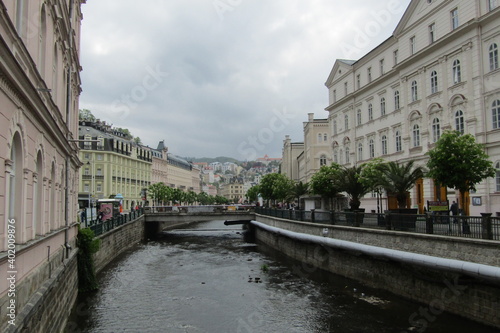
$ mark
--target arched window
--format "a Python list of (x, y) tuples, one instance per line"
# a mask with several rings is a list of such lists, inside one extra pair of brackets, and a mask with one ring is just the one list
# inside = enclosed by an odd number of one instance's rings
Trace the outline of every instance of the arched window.
[(338, 158), (338, 152), (336, 149), (333, 154), (333, 159), (334, 163), (339, 163)]
[(381, 139), (381, 145), (382, 151), (382, 155), (386, 155), (388, 154), (387, 137), (386, 135), (383, 135)]
[(37, 155), (36, 166), (36, 177), (34, 177), (33, 192), (33, 232), (37, 235), (43, 235), (43, 217), (44, 213), (42, 204), (43, 200), (43, 160), (42, 153), (40, 150)]
[(412, 130), (413, 138), (413, 147), (419, 147), (420, 145), (420, 134), (419, 125), (417, 124), (416, 123), (413, 127), (413, 132)]
[(24, 39), (25, 35), (27, 15), (27, 11), (28, 3), (26, 0), (18, 0), (16, 1), (16, 5), (15, 26), (17, 31), (20, 37)]
[(433, 142), (437, 142), (439, 140), (441, 132), (440, 131), (440, 122), (438, 118), (434, 118), (433, 121), (432, 126)]
[(323, 166), (327, 164), (327, 159), (325, 155), (321, 155), (320, 158), (320, 166)]
[(329, 141), (327, 139), (327, 135), (326, 132), (323, 136), (323, 141), (325, 142)]
[(500, 128), (500, 100), (495, 100), (492, 104), (492, 123), (493, 129), (496, 129)]
[(381, 112), (381, 116), (384, 116), (386, 113), (386, 102), (384, 97), (382, 97), (380, 101)]
[(364, 160), (363, 159), (363, 146), (361, 142), (359, 143), (358, 144), (358, 161)]
[(489, 48), (489, 57), (490, 71), (492, 71), (498, 69), (498, 47), (496, 43), (493, 43)]
[(431, 74), (431, 94), (437, 93), (438, 91), (438, 78), (437, 73), (436, 71), (432, 71)]
[(350, 163), (350, 149), (347, 147), (346, 146), (345, 153), (345, 161), (346, 163)]
[(418, 100), (418, 86), (416, 81), (412, 81), (411, 86), (411, 94), (412, 102), (414, 102)]
[[(7, 219), (12, 219), (16, 221), (15, 229), (16, 231), (16, 243), (22, 243), (23, 239), (24, 227), (23, 223), (24, 219), (22, 215), (22, 205), (24, 201), (24, 197), (22, 192), (23, 188), (23, 149), (20, 134), (16, 132), (12, 140), (10, 151), (10, 158), (5, 162), (6, 170), (7, 194), (5, 197), (5, 206), (7, 215)], [(6, 249), (6, 237), (0, 238), (1, 250)], [(0, 225), (3, 226), (3, 230), (7, 230), (5, 224), (6, 220), (2, 218)]]
[(368, 119), (369, 121), (373, 120), (373, 107), (371, 103), (368, 106)]
[(322, 141), (322, 134), (320, 134), (322, 133), (318, 134), (317, 139), (318, 143), (321, 143)]
[(45, 68), (47, 41), (47, 32), (46, 15), (45, 4), (42, 5), (40, 20), (39, 43), (39, 61), (40, 73), (43, 78), (45, 78)]
[(454, 60), (452, 69), (453, 75), (453, 80), (454, 84), (457, 84), (461, 82), (461, 67), (460, 62), (457, 58), (457, 60)]
[(361, 111), (359, 108), (357, 111), (357, 125), (361, 125), (362, 121), (362, 116)]
[(394, 100), (395, 110), (396, 110), (400, 109), (400, 94), (398, 90), (397, 89), (394, 93)]
[(348, 130), (349, 128), (349, 116), (346, 114), (344, 117), (345, 126), (345, 130)]
[(396, 131), (395, 136), (395, 144), (396, 152), (398, 152), (402, 151), (402, 139), (400, 131)]
[(462, 134), (464, 134), (465, 130), (464, 125), (464, 115), (462, 110), (459, 110), (455, 112), (455, 130), (461, 133)]
[(370, 139), (369, 144), (369, 156), (370, 158), (374, 158), (375, 154), (375, 149), (374, 140), (372, 139)]

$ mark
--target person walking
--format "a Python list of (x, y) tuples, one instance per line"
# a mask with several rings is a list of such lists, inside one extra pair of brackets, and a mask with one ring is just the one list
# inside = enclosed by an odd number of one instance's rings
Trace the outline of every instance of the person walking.
[(452, 213), (453, 217), (453, 223), (457, 223), (458, 221), (456, 217), (457, 216), (459, 211), (458, 206), (458, 205), (454, 200), (450, 208), (450, 212)]

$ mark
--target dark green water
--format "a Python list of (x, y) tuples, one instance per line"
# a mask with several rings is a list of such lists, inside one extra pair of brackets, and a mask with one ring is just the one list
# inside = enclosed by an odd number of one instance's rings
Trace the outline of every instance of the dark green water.
[(138, 245), (117, 259), (99, 275), (101, 289), (92, 295), (80, 296), (69, 320), (66, 332), (171, 332), (175, 333), (208, 332), (212, 333), (231, 332), (393, 332), (442, 332), (466, 333), (476, 332), (486, 333), (498, 331), (455, 316), (442, 313), (434, 315), (428, 312), (429, 306), (404, 300), (386, 292), (370, 289), (350, 280), (324, 272), (291, 260), (268, 249), (244, 241), (239, 226), (224, 226), (223, 221), (213, 221), (195, 225), (189, 228), (165, 233), (161, 239)]

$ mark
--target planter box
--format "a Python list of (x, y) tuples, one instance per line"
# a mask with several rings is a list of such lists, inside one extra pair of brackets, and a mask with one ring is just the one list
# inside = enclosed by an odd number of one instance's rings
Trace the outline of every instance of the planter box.
[(407, 231), (415, 231), (418, 209), (406, 209), (399, 208), (401, 209), (394, 209), (389, 211), (391, 215), (391, 223), (394, 230)]

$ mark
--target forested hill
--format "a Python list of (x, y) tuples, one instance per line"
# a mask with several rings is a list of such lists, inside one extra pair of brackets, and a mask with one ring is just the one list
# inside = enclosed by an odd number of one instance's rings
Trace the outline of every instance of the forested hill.
[(204, 157), (200, 158), (190, 157), (184, 157), (185, 160), (195, 163), (202, 163), (204, 162), (209, 163), (218, 162), (222, 163), (229, 162), (235, 163), (240, 165), (242, 161), (239, 161), (233, 158), (221, 156), (219, 157), (212, 158)]

